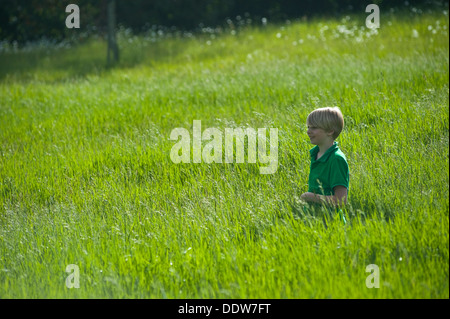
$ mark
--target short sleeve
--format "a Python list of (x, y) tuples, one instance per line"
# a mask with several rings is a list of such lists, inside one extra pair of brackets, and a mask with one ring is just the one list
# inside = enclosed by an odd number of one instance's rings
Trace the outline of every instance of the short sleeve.
[(349, 189), (349, 168), (346, 159), (340, 156), (336, 156), (330, 164), (330, 183), (331, 189), (332, 191), (334, 187), (339, 186), (343, 186)]

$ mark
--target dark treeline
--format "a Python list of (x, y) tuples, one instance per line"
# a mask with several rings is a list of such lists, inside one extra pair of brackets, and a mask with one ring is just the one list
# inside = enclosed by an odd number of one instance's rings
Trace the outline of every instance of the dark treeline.
[[(371, 3), (379, 4), (381, 13), (383, 8), (414, 7), (423, 8), (448, 7), (448, 1), (440, 0), (342, 0), (116, 0), (116, 8), (117, 24), (131, 29), (136, 33), (147, 30), (154, 26), (164, 26), (186, 31), (193, 31), (201, 25), (213, 27), (224, 25), (229, 18), (235, 21), (237, 16), (243, 19), (251, 19), (255, 23), (260, 23), (262, 17), (267, 18), (269, 22), (277, 22), (287, 20), (320, 15), (325, 16), (337, 16), (345, 13), (364, 12), (366, 6)], [(86, 34), (90, 32), (105, 32), (107, 0), (0, 0), (0, 40), (24, 42), (45, 38), (49, 39), (60, 40), (74, 34), (74, 30), (65, 28), (65, 20), (68, 14), (64, 10), (69, 3), (78, 4), (80, 11), (80, 32)]]

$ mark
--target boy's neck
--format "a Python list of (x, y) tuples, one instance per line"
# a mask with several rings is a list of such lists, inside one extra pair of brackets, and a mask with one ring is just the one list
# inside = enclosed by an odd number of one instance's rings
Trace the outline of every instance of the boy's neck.
[(334, 140), (329, 141), (325, 142), (322, 144), (317, 144), (317, 145), (319, 148), (319, 152), (320, 154), (324, 154), (330, 147), (334, 145)]

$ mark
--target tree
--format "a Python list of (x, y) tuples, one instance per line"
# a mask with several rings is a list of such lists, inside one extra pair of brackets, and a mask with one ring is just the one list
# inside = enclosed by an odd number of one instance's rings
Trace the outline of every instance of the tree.
[(108, 66), (119, 61), (119, 50), (116, 39), (116, 9), (115, 0), (108, 0), (107, 7), (107, 31), (108, 39), (107, 58), (107, 62)]

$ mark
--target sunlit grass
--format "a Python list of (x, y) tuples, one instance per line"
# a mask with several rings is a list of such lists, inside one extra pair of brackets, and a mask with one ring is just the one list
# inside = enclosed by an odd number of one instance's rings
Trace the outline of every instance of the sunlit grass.
[[(105, 68), (106, 44), (96, 38), (77, 47), (46, 52), (2, 53), (0, 68), (0, 298), (448, 298), (449, 240), (448, 99), (449, 67), (448, 15), (439, 12), (406, 19), (390, 13), (376, 33), (365, 28), (365, 16), (245, 28), (232, 34), (230, 30), (187, 37), (165, 37), (157, 40), (120, 33), (121, 61), (116, 68)], [(310, 148), (305, 131), (306, 115), (316, 107), (340, 106), (347, 124), (338, 141), (350, 164), (350, 197), (347, 224), (298, 213), (296, 197), (307, 190)], [(276, 175), (260, 175), (257, 164), (173, 164), (170, 159), (170, 131), (178, 126), (192, 130), (193, 119), (202, 120), (202, 127), (277, 127), (279, 131), (279, 166)], [(79, 290), (65, 287), (67, 264), (78, 264), (81, 274)], [(366, 289), (366, 265), (377, 264), (380, 268), (380, 289)]]

